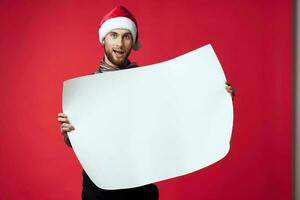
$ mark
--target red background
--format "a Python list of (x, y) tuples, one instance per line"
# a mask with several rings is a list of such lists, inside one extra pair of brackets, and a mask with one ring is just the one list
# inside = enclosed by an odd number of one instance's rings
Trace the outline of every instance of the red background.
[(217, 0), (213, 1), (203, 0), (183, 1), (172, 1), (4, 1), (0, 1), (1, 41), (0, 49), (1, 57), (0, 77), (1, 93), (0, 192), (1, 199), (80, 199), (81, 189), (81, 167), (72, 150), (65, 145), (59, 131), (59, 125), (56, 120), (57, 113), (61, 111), (62, 84), (64, 80), (77, 76), (89, 74), (94, 72), (103, 53), (102, 47), (98, 41), (98, 29), (101, 18), (116, 5), (121, 4), (129, 8), (138, 20), (142, 49), (132, 54), (131, 59), (143, 65), (164, 61), (209, 43), (213, 45), (228, 79), (236, 89), (237, 95), (234, 104), (235, 119), (230, 152), (225, 158), (213, 165), (192, 174), (158, 183), (161, 200), (225, 199), (236, 200), (272, 200), (291, 199), (292, 182), (291, 145), (292, 75), (291, 43), (292, 4), (291, 0), (257, 0), (229, 1)]

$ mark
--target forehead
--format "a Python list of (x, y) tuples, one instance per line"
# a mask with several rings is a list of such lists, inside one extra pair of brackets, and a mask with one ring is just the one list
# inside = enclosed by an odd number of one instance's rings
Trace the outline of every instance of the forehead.
[(118, 28), (117, 29), (113, 29), (109, 32), (114, 32), (122, 35), (125, 34), (130, 33), (131, 35), (131, 33), (128, 29)]

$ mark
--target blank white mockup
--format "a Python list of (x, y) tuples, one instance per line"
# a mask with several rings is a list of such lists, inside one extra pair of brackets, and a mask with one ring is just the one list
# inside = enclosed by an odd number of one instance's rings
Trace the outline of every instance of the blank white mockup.
[(184, 175), (198, 170), (208, 166), (223, 158), (229, 152), (231, 134), (233, 123), (233, 109), (231, 97), (224, 87), (226, 79), (221, 66), (210, 44), (165, 62), (146, 66), (85, 76), (65, 81), (63, 91), (63, 111), (69, 118), (75, 130), (68, 134), (74, 151), (87, 174), (98, 187), (105, 189), (120, 189), (136, 187)]

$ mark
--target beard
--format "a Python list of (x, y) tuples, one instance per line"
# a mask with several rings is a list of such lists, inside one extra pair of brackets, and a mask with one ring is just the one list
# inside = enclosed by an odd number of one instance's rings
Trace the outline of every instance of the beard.
[[(117, 48), (109, 48), (104, 45), (104, 48), (105, 54), (110, 62), (115, 65), (118, 66), (124, 66), (127, 62), (128, 57), (131, 51), (131, 49), (127, 50), (127, 51), (123, 49)], [(117, 53), (120, 52), (122, 53)]]

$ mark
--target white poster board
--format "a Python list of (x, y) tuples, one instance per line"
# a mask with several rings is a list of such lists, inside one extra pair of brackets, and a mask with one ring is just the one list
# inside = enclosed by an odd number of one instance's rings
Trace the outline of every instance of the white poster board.
[(81, 164), (93, 182), (99, 187), (105, 189), (120, 189), (136, 187), (187, 174), (208, 166), (221, 159), (228, 153), (233, 122), (233, 109), (230, 95), (225, 89), (225, 77), (220, 64), (211, 46), (207, 45), (168, 61), (148, 66), (103, 73), (75, 78), (64, 82), (63, 99), (63, 112), (67, 114), (75, 129), (69, 135), (72, 146)]

